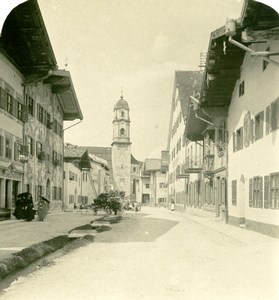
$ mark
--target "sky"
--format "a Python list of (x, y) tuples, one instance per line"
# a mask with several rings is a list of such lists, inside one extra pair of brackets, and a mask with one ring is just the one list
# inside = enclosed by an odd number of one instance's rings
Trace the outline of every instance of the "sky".
[[(161, 150), (166, 149), (175, 70), (199, 70), (200, 53), (207, 51), (210, 33), (226, 23), (226, 18), (237, 18), (241, 15), (243, 0), (80, 0), (38, 0), (41, 11), (55, 56), (59, 68), (70, 71), (75, 90), (84, 118), (82, 122), (70, 128), (65, 131), (65, 142), (83, 146), (91, 146), (110, 147), (112, 140), (113, 107), (120, 97), (122, 88), (124, 98), (128, 103), (130, 108), (132, 152), (136, 159), (143, 161), (145, 158), (158, 157)], [(79, 122), (75, 121), (63, 125), (67, 127)]]

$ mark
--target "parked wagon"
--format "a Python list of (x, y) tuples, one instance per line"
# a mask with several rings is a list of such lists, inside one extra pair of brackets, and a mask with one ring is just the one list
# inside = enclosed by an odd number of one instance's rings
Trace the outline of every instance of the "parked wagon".
[(95, 199), (94, 200), (94, 204), (93, 202), (92, 207), (94, 214), (96, 214), (101, 210), (105, 211), (106, 213), (110, 215), (113, 212), (115, 215), (122, 210), (122, 206), (121, 204), (120, 197), (113, 196), (107, 193), (102, 193)]
[(18, 219), (24, 219), (28, 221), (32, 221), (34, 218), (36, 211), (34, 208), (32, 194), (28, 192), (26, 192), (18, 195), (15, 203), (15, 207), (14, 216)]

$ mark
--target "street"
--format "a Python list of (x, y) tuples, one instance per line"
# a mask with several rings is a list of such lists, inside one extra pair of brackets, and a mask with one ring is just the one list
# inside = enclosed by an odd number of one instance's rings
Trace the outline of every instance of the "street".
[(142, 213), (125, 212), (123, 221), (112, 225), (112, 230), (97, 234), (94, 243), (56, 259), (54, 264), (40, 269), (26, 277), (21, 277), (0, 295), (1, 299), (122, 299), (246, 299), (279, 299), (279, 262), (278, 257), (279, 241), (273, 238), (197, 216), (191, 216), (177, 212), (172, 212), (165, 209), (143, 207)]

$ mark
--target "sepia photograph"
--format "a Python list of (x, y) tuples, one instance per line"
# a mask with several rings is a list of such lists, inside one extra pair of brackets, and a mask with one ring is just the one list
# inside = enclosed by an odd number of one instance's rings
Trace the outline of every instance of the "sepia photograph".
[(279, 28), (279, 1), (273, 0), (0, 0), (0, 300), (139, 300), (279, 300)]

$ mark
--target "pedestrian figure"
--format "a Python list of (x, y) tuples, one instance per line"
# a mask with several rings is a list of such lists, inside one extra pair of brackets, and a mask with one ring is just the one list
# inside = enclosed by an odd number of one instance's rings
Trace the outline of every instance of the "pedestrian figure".
[(40, 200), (38, 202), (37, 209), (37, 213), (39, 221), (43, 221), (45, 218), (47, 214), (49, 207), (49, 200), (47, 198), (40, 196)]
[(174, 204), (174, 200), (172, 200), (171, 203), (171, 211), (174, 211), (175, 205)]

